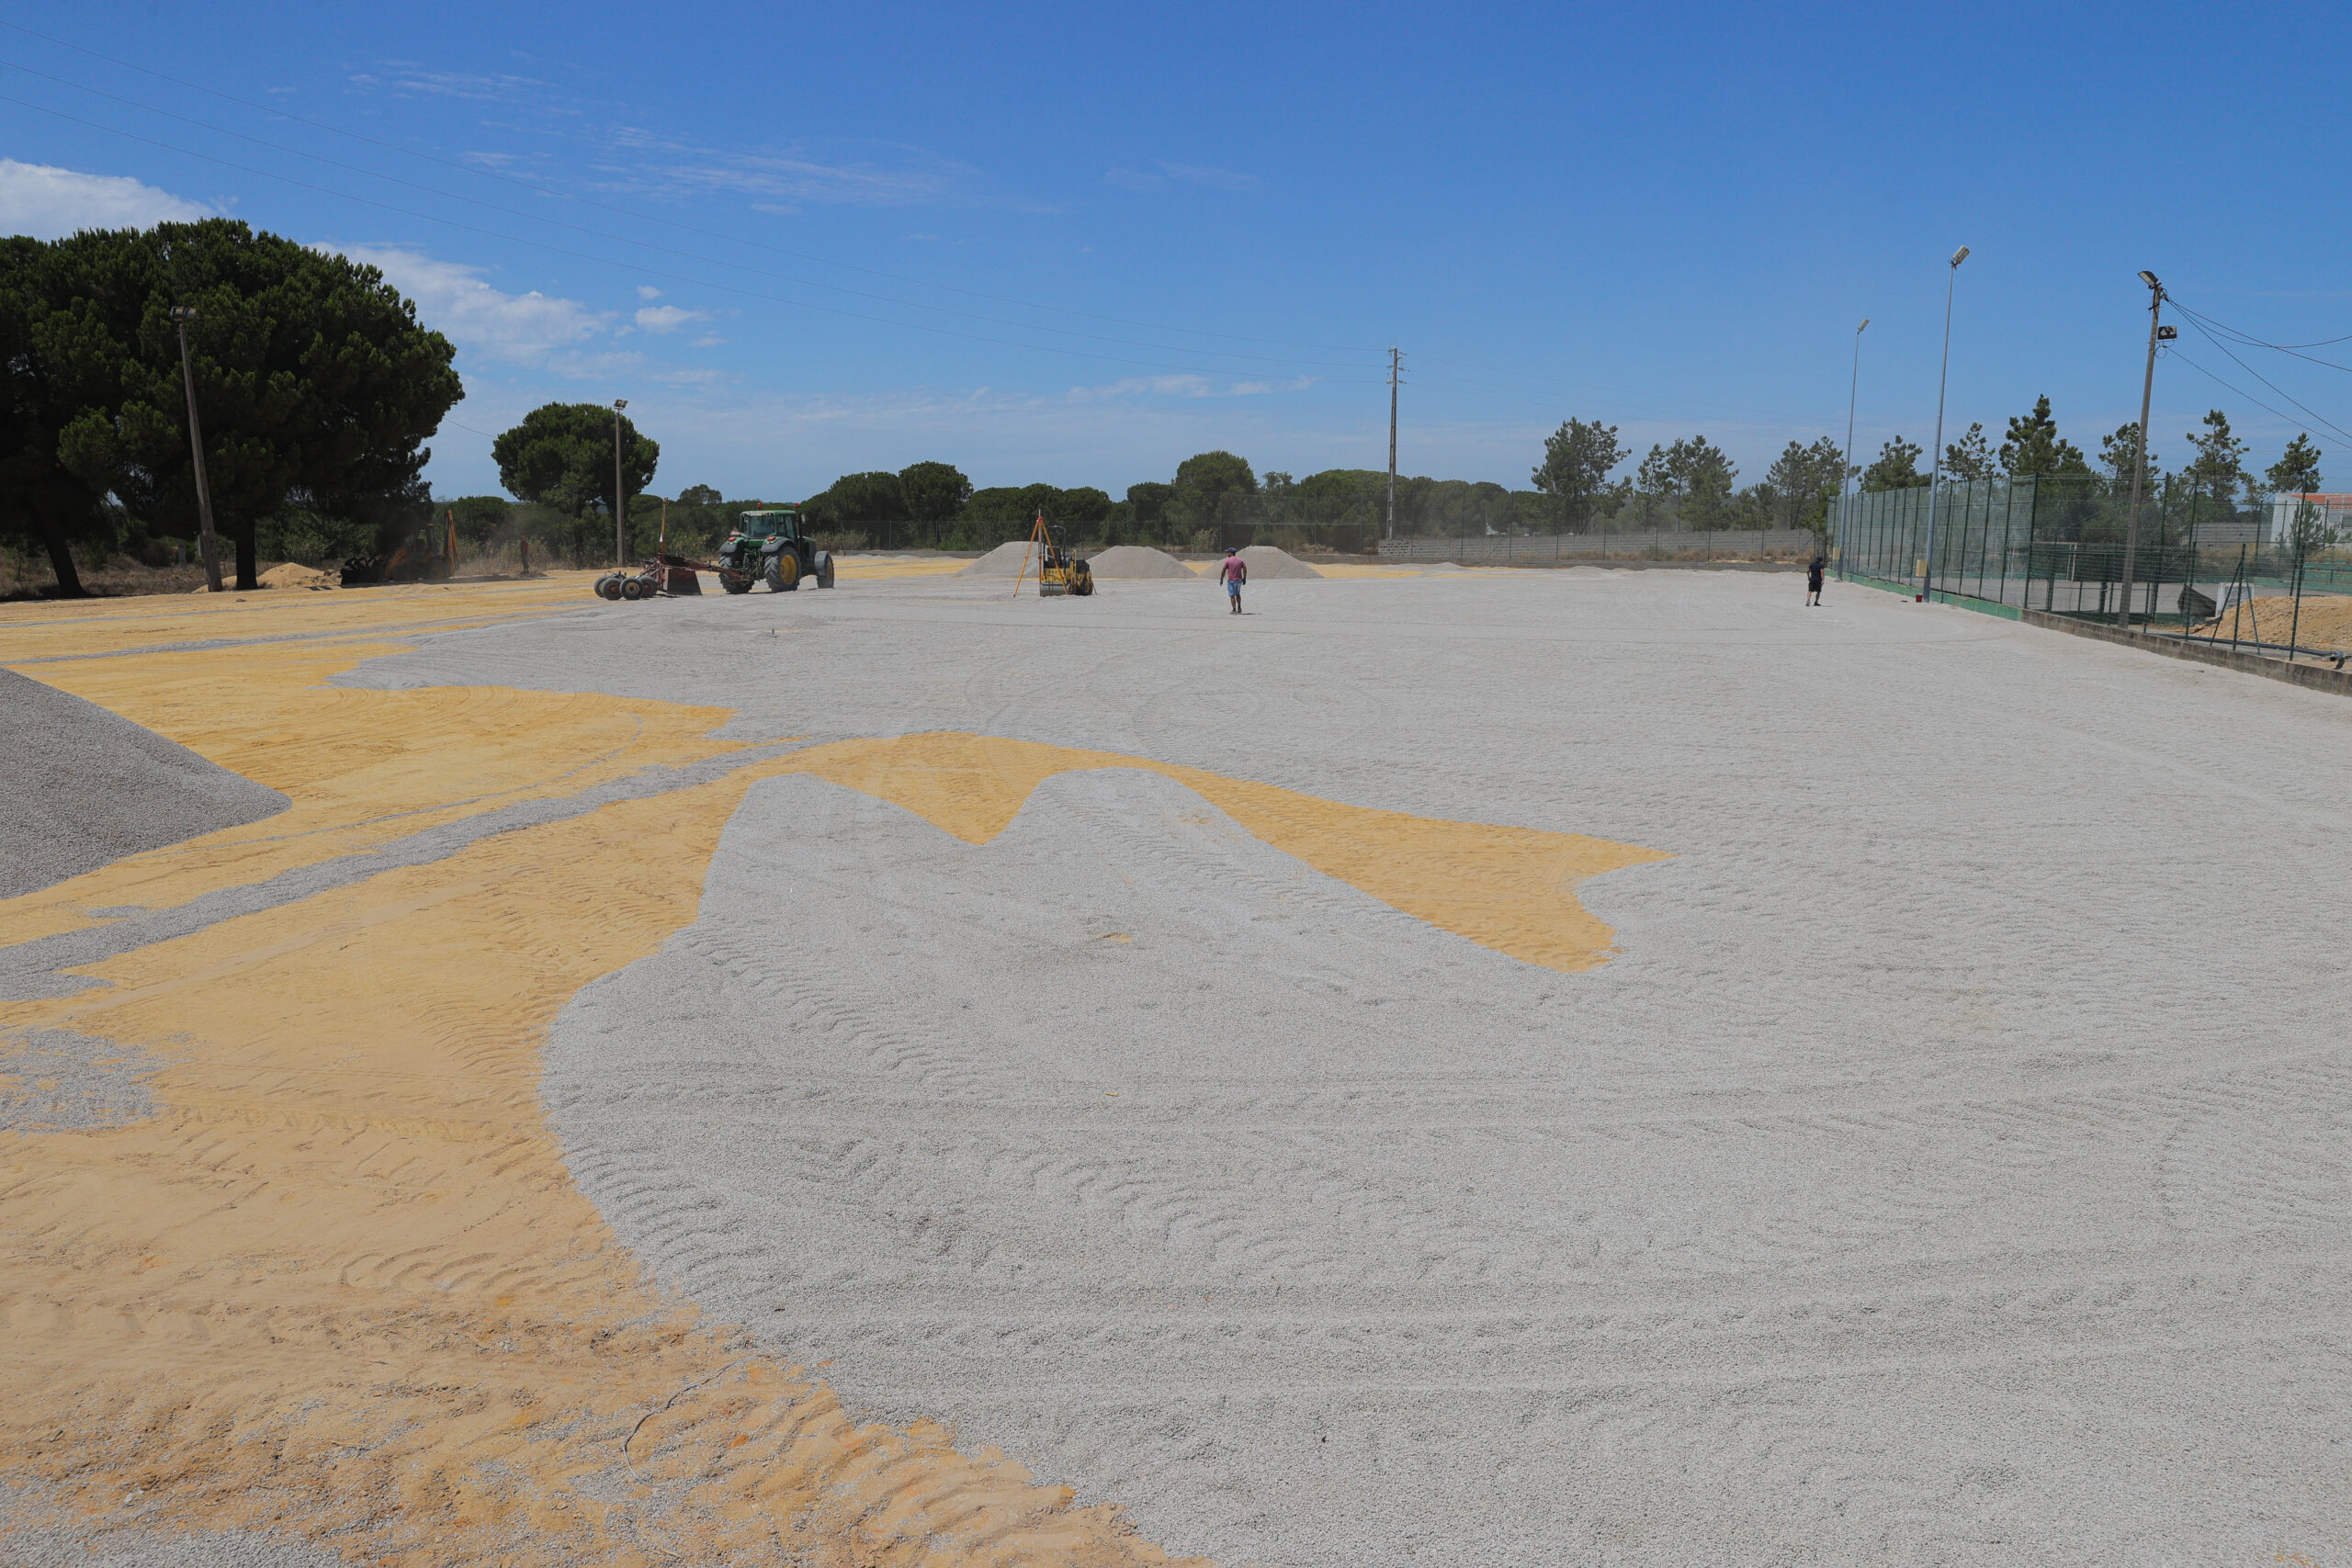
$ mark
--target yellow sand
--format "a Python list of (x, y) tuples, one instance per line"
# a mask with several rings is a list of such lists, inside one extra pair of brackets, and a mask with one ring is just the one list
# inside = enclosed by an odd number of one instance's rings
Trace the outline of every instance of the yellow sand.
[[(724, 824), (757, 778), (803, 770), (906, 806), (968, 841), (986, 842), (1043, 779), (1067, 768), (1147, 767), (1190, 785), (1269, 840), (1407, 910), (1531, 961), (1576, 969), (1605, 957), (1611, 934), (1566, 895), (1574, 878), (1656, 856), (1594, 840), (1414, 818), (1136, 759), (962, 734), (836, 744), (741, 765), (716, 783), (528, 829), (90, 965), (91, 990), (0, 1008), (0, 1031), (74, 1028), (153, 1056), (154, 1115), (126, 1127), (0, 1140), (0, 1472), (44, 1478), (74, 1511), (165, 1529), (270, 1528), (368, 1556), (424, 1563), (715, 1562), (877, 1564), (1165, 1562), (1109, 1507), (1082, 1508), (992, 1450), (966, 1455), (934, 1425), (901, 1430), (851, 1420), (821, 1382), (658, 1293), (571, 1182), (538, 1102), (539, 1051), (553, 1016), (584, 985), (649, 953), (695, 916), (703, 872)], [(0, 943), (101, 921), (100, 908), (170, 905), (524, 799), (568, 794), (653, 762), (676, 766), (743, 750), (709, 737), (726, 710), (492, 689), (339, 690), (323, 678), (396, 647), (397, 622), (435, 626), (537, 614), (582, 592), (573, 582), (280, 597), (273, 605), (40, 607), (40, 652), (328, 629), (341, 639), (81, 660), (26, 668), (291, 796), (281, 817), (136, 857), (0, 908)], [(0, 613), (0, 647), (32, 617)]]
[(945, 575), (958, 570), (968, 562), (961, 558), (951, 558), (944, 559), (925, 559), (908, 561), (860, 561), (842, 559), (836, 564), (837, 579), (846, 581), (857, 581)]
[(967, 734), (926, 734), (893, 739), (843, 741), (802, 752), (791, 765), (912, 810), (969, 843), (986, 843), (1004, 829), (1037, 784), (1064, 771), (1129, 767), (1158, 773), (1192, 788), (1265, 841), (1407, 913), (1526, 962), (1573, 973), (1606, 960), (1612, 951), (1611, 931), (1576, 902), (1569, 889), (1585, 877), (1667, 857), (1657, 852), (1579, 835), (1436, 819), (1351, 806), (1192, 768), (1126, 756)]
[(2352, 594), (2305, 594), (2298, 616), (2293, 598), (2287, 596), (2262, 597), (2235, 606), (2217, 622), (2203, 624), (2193, 629), (2199, 637), (2215, 636), (2225, 644), (2233, 637), (2285, 645), (2292, 629), (2296, 646), (2302, 649), (2352, 649)]

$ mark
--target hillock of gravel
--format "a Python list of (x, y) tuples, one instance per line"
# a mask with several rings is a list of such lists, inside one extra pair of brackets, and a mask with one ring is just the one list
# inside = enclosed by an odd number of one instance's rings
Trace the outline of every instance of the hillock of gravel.
[(12, 671), (0, 671), (0, 714), (6, 717), (6, 740), (0, 742), (0, 796), (9, 807), (0, 817), (0, 898), (23, 896), (128, 855), (267, 818), (288, 807), (287, 796), (211, 762), (185, 748), (90, 702)]

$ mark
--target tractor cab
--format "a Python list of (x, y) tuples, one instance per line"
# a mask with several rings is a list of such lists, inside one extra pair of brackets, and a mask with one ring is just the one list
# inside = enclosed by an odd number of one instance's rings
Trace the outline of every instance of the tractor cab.
[(744, 512), (741, 514), (733, 531), (734, 535), (747, 540), (762, 543), (771, 539), (796, 541), (801, 536), (797, 508), (776, 508)]
[(729, 593), (743, 593), (763, 581), (774, 592), (794, 592), (804, 580), (813, 580), (820, 589), (833, 586), (834, 568), (830, 553), (818, 548), (812, 537), (803, 531), (799, 512), (794, 507), (752, 509), (741, 513), (720, 549), (718, 568), (722, 587)]

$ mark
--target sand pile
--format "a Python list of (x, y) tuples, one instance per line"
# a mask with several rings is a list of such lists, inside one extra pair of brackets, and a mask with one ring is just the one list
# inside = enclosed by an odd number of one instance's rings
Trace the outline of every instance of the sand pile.
[(1029, 560), (1030, 570), (1035, 570), (1035, 547), (1025, 540), (1006, 542), (961, 568), (955, 575), (976, 577), (1012, 578), (1020, 574), (1025, 558)]
[(1247, 567), (1250, 581), (1280, 579), (1320, 579), (1324, 574), (1277, 547), (1254, 545), (1238, 551), (1240, 558)]
[(0, 898), (18, 897), (108, 863), (123, 856), (260, 819), (287, 808), (288, 798), (89, 702), (11, 671), (0, 671), (0, 713), (6, 714), (7, 742), (0, 747), (0, 795), (10, 806), (0, 817)]
[(259, 574), (257, 581), (263, 588), (289, 588), (317, 590), (332, 589), (339, 586), (339, 578), (333, 574), (288, 561)]
[(2334, 649), (2352, 649), (2352, 596), (2335, 594), (2305, 594), (2299, 617), (2291, 596), (2264, 596), (2235, 606), (2229, 615), (2192, 628), (2199, 637), (2214, 636), (2225, 643), (2233, 638), (2285, 645), (2291, 628), (2298, 648)]
[(1191, 569), (1175, 558), (1159, 549), (1148, 547), (1126, 545), (1110, 547), (1089, 558), (1090, 570), (1097, 579), (1186, 579), (1194, 575)]

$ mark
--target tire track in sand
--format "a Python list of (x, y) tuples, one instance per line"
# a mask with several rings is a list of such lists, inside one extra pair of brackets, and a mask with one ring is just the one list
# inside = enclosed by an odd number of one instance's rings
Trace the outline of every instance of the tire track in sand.
[[(1575, 877), (1657, 857), (1626, 845), (1372, 812), (1167, 764), (973, 736), (922, 736), (752, 761), (727, 777), (463, 843), (449, 854), (184, 930), (78, 967), (71, 993), (0, 1005), (0, 1038), (68, 1027), (153, 1063), (141, 1084), (154, 1112), (129, 1124), (19, 1135), (0, 1145), (0, 1218), (16, 1240), (0, 1265), (0, 1472), (31, 1476), (87, 1527), (276, 1531), (368, 1559), (424, 1562), (1165, 1563), (1110, 1506), (1079, 1507), (992, 1449), (968, 1456), (933, 1422), (895, 1427), (852, 1420), (825, 1384), (658, 1292), (574, 1182), (538, 1101), (539, 1054), (550, 1019), (582, 987), (646, 956), (691, 920), (718, 831), (756, 780), (809, 771), (920, 810), (959, 836), (1010, 817), (1039, 779), (1073, 768), (1146, 766), (1194, 788), (1259, 834), (1408, 912), (1555, 968), (1604, 961), (1611, 936), (1565, 893)], [(289, 795), (299, 815), (132, 859), (0, 908), (0, 942), (14, 945), (107, 922), (123, 906), (166, 909), (492, 807), (747, 750), (710, 737), (726, 710), (480, 689), (347, 690), (320, 682), (400, 644), (401, 620), (545, 609), (537, 598), (454, 593), (327, 604), (350, 637), (159, 654), (122, 648), (102, 615), (43, 676)], [(1487, 863), (1502, 875), (1472, 902), (1430, 896), (1430, 886)], [(169, 614), (145, 608), (124, 625), (158, 638)], [(273, 623), (300, 625), (317, 601), (269, 608)], [(814, 1021), (839, 998), (806, 997)]]

